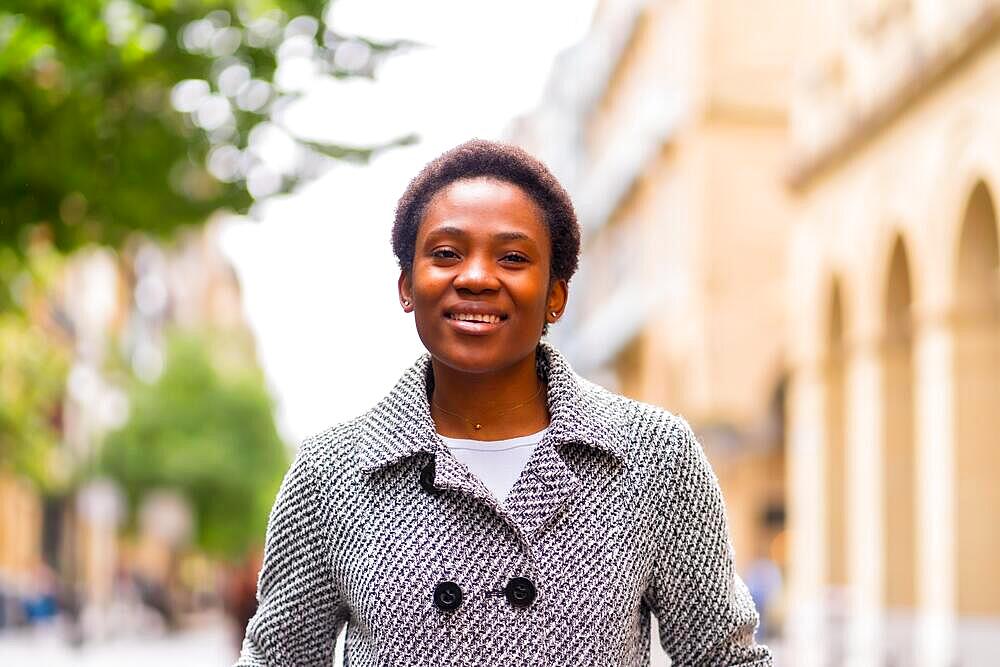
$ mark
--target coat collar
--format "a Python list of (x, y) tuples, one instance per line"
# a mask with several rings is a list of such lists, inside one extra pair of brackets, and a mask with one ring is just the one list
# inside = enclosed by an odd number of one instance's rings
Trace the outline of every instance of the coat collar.
[[(581, 377), (573, 370), (564, 356), (550, 342), (542, 340), (537, 346), (536, 367), (540, 377), (546, 381), (550, 423), (546, 438), (554, 444), (579, 443), (605, 452), (624, 462), (627, 454), (626, 433), (613, 394)], [(431, 355), (425, 351), (401, 377), (388, 395), (361, 417), (358, 438), (358, 454), (362, 469), (368, 473), (421, 452), (437, 453), (446, 447), (437, 433), (430, 411), (429, 390), (433, 381)]]

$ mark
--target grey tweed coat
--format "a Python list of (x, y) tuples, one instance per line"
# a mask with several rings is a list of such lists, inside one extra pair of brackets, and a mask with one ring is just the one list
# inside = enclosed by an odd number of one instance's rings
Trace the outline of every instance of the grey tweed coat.
[(546, 384), (551, 424), (503, 505), (448, 451), (434, 429), (427, 396), (434, 383), (429, 354), (424, 353), (384, 398), (367, 413), (304, 440), (284, 479), (269, 518), (263, 566), (258, 581), (259, 609), (248, 625), (238, 666), (330, 666), (336, 637), (346, 623), (346, 667), (463, 666), (641, 667), (649, 664), (651, 614), (659, 621), (659, 640), (675, 665), (772, 665), (769, 650), (752, 639), (758, 618), (746, 588), (734, 571), (722, 496), (716, 479), (687, 422), (660, 408), (622, 397), (580, 377), (551, 343), (539, 342), (537, 371)]

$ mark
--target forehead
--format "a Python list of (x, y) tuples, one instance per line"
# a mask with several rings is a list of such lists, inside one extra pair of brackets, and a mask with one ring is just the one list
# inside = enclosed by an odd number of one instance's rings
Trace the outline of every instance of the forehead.
[(548, 233), (541, 208), (522, 188), (515, 184), (489, 177), (456, 180), (435, 193), (427, 204), (419, 232), (423, 237), (443, 227), (461, 227), (472, 233), (479, 230), (494, 232), (501, 231), (519, 231), (533, 238), (547, 239)]

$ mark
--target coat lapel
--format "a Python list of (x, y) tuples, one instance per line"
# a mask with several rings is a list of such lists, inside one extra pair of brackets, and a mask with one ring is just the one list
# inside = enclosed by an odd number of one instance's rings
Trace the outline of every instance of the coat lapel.
[(527, 537), (521, 525), (515, 521), (478, 477), (473, 474), (449, 452), (442, 451), (435, 454), (435, 470), (434, 485), (439, 488), (455, 491), (469, 495), (486, 505), (498, 515), (523, 542), (527, 542)]
[(520, 527), (528, 541), (532, 542), (557, 514), (579, 487), (580, 481), (567, 465), (555, 447), (547, 433), (532, 455), (510, 493), (505, 504), (505, 508), (514, 523)]
[(565, 447), (588, 446), (624, 462), (627, 458), (627, 435), (613, 403), (620, 398), (576, 374), (561, 353), (543, 340), (538, 355), (540, 376), (546, 380), (550, 421), (549, 428), (508, 497), (506, 509), (532, 542), (553, 522), (582, 483), (563, 458), (562, 451)]
[(452, 456), (437, 433), (430, 412), (429, 390), (434, 385), (430, 354), (425, 352), (403, 375), (389, 394), (361, 418), (359, 423), (357, 455), (363, 472), (372, 472), (421, 452), (433, 455), (435, 460), (435, 486), (467, 494), (490, 506), (528, 543), (545, 529), (580, 486), (580, 481), (568, 466), (560, 453), (560, 447), (581, 445), (595, 448), (625, 463), (627, 455), (627, 433), (616, 406), (616, 396), (577, 375), (560, 352), (546, 341), (539, 341), (536, 357), (538, 375), (546, 382), (550, 423), (545, 435), (533, 453), (502, 507), (482, 483)]

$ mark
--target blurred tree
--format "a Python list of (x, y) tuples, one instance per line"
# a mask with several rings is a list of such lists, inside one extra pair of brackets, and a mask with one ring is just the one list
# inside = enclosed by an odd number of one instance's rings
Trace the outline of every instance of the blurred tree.
[(35, 326), (29, 324), (22, 318), (10, 313), (0, 313), (0, 427), (0, 468), (8, 468), (28, 476), (43, 487), (48, 488), (51, 482), (50, 475), (56, 467), (50, 459), (58, 450), (54, 446), (59, 440), (62, 401), (69, 361), (69, 350), (55, 344)]
[[(232, 338), (235, 334), (173, 334), (169, 337), (166, 364), (157, 382), (148, 385), (136, 380), (131, 383), (129, 420), (123, 428), (108, 434), (94, 472), (109, 475), (123, 485), (133, 510), (149, 490), (171, 489), (182, 493), (191, 502), (195, 513), (197, 545), (210, 554), (234, 559), (263, 538), (268, 513), (289, 459), (273, 422), (271, 401), (260, 372), (247, 346)], [(234, 350), (246, 350), (242, 364), (234, 364)], [(209, 351), (220, 351), (218, 358), (210, 356)]]
[[(372, 77), (380, 61), (406, 44), (382, 43), (336, 33), (323, 22), (324, 0), (0, 0), (0, 245), (23, 250), (31, 229), (42, 226), (61, 252), (92, 241), (117, 246), (133, 229), (164, 237), (181, 224), (200, 224), (210, 212), (224, 206), (241, 212), (256, 198), (286, 191), (301, 179), (315, 175), (329, 157), (366, 160), (377, 150), (413, 140), (411, 136), (389, 140), (381, 146), (329, 146), (297, 137), (283, 126), (282, 111), (320, 77)], [(294, 158), (279, 166), (261, 159), (260, 142), (279, 142)], [(0, 310), (12, 304), (0, 294)]]
[(55, 446), (62, 434), (62, 404), (72, 353), (70, 333), (60, 313), (52, 309), (52, 302), (46, 297), (64, 264), (64, 258), (49, 246), (34, 244), (22, 263), (10, 249), (0, 247), (0, 278), (13, 271), (9, 267), (22, 266), (9, 285), (23, 309), (18, 312), (0, 310), (0, 467), (28, 476), (43, 489), (50, 490), (66, 481), (67, 461), (56, 460), (66, 452)]

